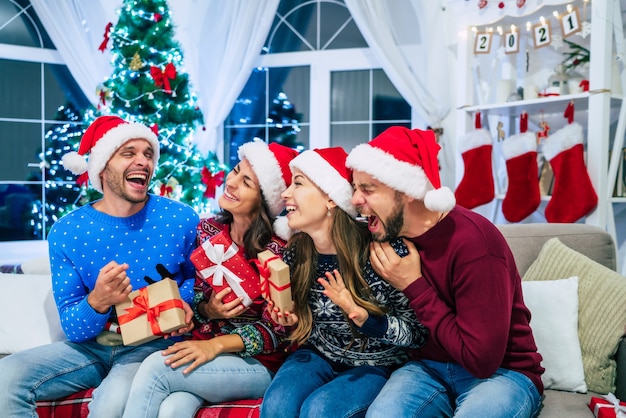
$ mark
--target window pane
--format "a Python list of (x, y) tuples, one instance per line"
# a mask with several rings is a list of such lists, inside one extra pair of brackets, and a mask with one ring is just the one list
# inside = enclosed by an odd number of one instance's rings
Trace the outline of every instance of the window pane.
[(260, 124), (265, 124), (267, 114), (266, 107), (266, 79), (267, 69), (261, 69), (257, 68), (252, 73), (240, 95), (236, 101), (228, 117), (225, 122), (225, 125)]
[(309, 112), (310, 84), (310, 67), (304, 66), (302, 67), (291, 67), (273, 68), (269, 69), (269, 96), (272, 101), (276, 100), (280, 93), (284, 93), (287, 99), (294, 108), (295, 116), (299, 122), (305, 123), (309, 121), (310, 111)]
[(33, 168), (28, 165), (33, 164), (38, 165), (40, 161), (39, 154), (41, 152), (42, 132), (42, 128), (40, 123), (27, 123), (5, 122), (0, 121), (0, 145), (4, 151), (0, 155), (0, 181), (27, 181)]
[(346, 121), (364, 121), (369, 120), (369, 105), (370, 101), (369, 78), (369, 70), (363, 70), (359, 71), (345, 71), (333, 72), (331, 75), (331, 122)]
[(372, 127), (373, 132), (372, 133), (372, 138), (376, 137), (377, 136), (387, 129), (393, 126), (402, 126), (410, 129), (411, 125), (410, 120), (409, 122), (405, 122), (403, 123), (399, 122), (389, 123), (374, 123)]
[(0, 66), (2, 69), (2, 77), (0, 77), (0, 97), (4, 98), (0, 102), (0, 118), (6, 118), (41, 119), (41, 73), (42, 65), (39, 63), (33, 63), (20, 61), (0, 60)]
[(320, 5), (320, 44), (318, 49), (366, 48), (367, 45), (350, 14), (349, 10), (343, 5), (323, 1)]
[(28, 185), (8, 183), (9, 184), (0, 184), (0, 241), (34, 239), (35, 238), (32, 225), (33, 213), (33, 205), (36, 199), (36, 195), (32, 191)]
[(370, 141), (369, 127), (369, 123), (362, 123), (360, 124), (352, 124), (332, 125), (331, 130), (331, 146), (341, 146), (349, 153), (356, 145)]
[(29, 1), (27, 0), (18, 0), (12, 1), (4, 0), (0, 0), (0, 43), (23, 46), (54, 49), (54, 46), (47, 34)]
[(59, 107), (71, 103), (75, 109), (86, 109), (90, 105), (88, 100), (76, 83), (66, 66), (62, 65), (44, 64), (44, 79), (45, 115), (45, 119), (50, 120), (55, 119)]
[(410, 120), (411, 116), (411, 109), (409, 105), (403, 98), (382, 70), (373, 70), (373, 120)]
[(317, 5), (313, 3), (302, 5), (303, 0), (293, 1), (286, 1), (282, 0), (280, 4), (277, 15), (282, 16), (286, 23), (277, 18), (275, 20), (266, 42), (266, 48), (269, 53), (275, 53), (290, 52), (314, 50), (318, 49), (317, 34)]

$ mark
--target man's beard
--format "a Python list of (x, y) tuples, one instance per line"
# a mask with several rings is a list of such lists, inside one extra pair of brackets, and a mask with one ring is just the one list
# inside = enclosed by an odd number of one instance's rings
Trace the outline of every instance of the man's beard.
[(379, 221), (384, 225), (384, 235), (378, 234), (373, 235), (373, 239), (378, 242), (384, 242), (392, 240), (398, 238), (402, 229), (404, 221), (403, 216), (403, 209), (401, 205), (397, 201), (395, 202), (392, 214), (383, 222), (381, 218)]

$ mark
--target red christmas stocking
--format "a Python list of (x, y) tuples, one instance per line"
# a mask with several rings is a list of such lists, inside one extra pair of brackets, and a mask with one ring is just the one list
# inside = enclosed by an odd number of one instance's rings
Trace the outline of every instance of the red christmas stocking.
[(537, 141), (534, 133), (526, 132), (509, 137), (502, 144), (502, 152), (505, 159), (508, 178), (508, 187), (502, 203), (502, 211), (506, 220), (510, 222), (519, 222), (527, 217), (536, 210), (540, 203), (540, 193), (538, 177), (537, 150)]
[(547, 221), (553, 223), (572, 223), (587, 215), (596, 207), (598, 198), (588, 174), (584, 160), (583, 137), (583, 130), (581, 125), (577, 123), (570, 123), (549, 137), (543, 146), (543, 152), (545, 157), (550, 163), (554, 173), (554, 183), (552, 196), (545, 209), (545, 216)]
[(492, 168), (492, 139), (490, 133), (486, 130), (478, 127), (478, 129), (468, 132), (462, 140), (459, 146), (464, 163), (464, 173), (463, 177), (455, 191), (456, 200), (459, 205), (469, 209), (485, 204), (493, 200), (495, 196), (494, 182)]

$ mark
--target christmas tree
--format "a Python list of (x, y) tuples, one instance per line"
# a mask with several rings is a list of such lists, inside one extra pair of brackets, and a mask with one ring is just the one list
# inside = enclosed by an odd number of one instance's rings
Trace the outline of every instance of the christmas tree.
[(183, 70), (183, 58), (179, 44), (174, 39), (174, 28), (166, 0), (124, 0), (117, 24), (111, 27), (108, 38), (103, 43), (104, 48), (110, 38), (112, 55), (113, 75), (99, 87), (100, 106), (99, 114), (115, 114), (129, 121), (136, 121), (157, 129), (161, 145), (161, 155), (159, 165), (154, 176), (154, 193), (171, 197), (189, 204), (200, 212), (212, 210), (210, 201), (215, 195), (215, 188), (220, 185), (227, 167), (219, 163), (215, 155), (202, 156), (193, 144), (193, 133), (204, 121), (190, 87), (188, 76)]
[[(139, 122), (156, 129), (161, 143), (159, 164), (153, 176), (153, 194), (168, 196), (188, 204), (201, 213), (217, 209), (214, 200), (216, 187), (220, 185), (227, 167), (219, 162), (214, 153), (204, 157), (193, 144), (193, 135), (196, 129), (202, 128), (203, 118), (191, 89), (187, 74), (182, 71), (183, 59), (179, 45), (174, 39), (174, 29), (166, 0), (124, 0), (117, 25), (109, 24), (100, 48), (103, 52), (110, 46), (113, 70), (111, 77), (98, 87), (98, 107), (81, 112), (69, 105), (60, 108), (55, 119), (69, 122), (55, 127), (46, 133), (46, 150), (40, 154), (46, 183), (45, 202), (38, 202), (30, 217), (35, 233), (47, 232), (57, 219), (75, 208), (102, 197), (96, 190), (75, 184), (76, 178), (61, 165), (61, 157), (68, 152), (77, 150), (84, 130), (99, 115), (115, 114), (126, 120)], [(33, 173), (33, 180), (40, 180), (41, 172)]]
[[(49, 130), (45, 136), (46, 150), (40, 154), (39, 158), (42, 162), (42, 169), (32, 172), (29, 180), (36, 181), (41, 181), (43, 175), (45, 183), (45, 196), (44, 201), (36, 200), (30, 221), (35, 236), (41, 239), (44, 231), (46, 235), (52, 225), (55, 221), (75, 208), (85, 203), (86, 199), (83, 189), (75, 181), (75, 176), (61, 165), (61, 159), (64, 154), (76, 148), (86, 128), (82, 114), (71, 102), (58, 108), (54, 120), (65, 123), (55, 124), (53, 129)], [(32, 190), (35, 195), (40, 195), (37, 187)]]

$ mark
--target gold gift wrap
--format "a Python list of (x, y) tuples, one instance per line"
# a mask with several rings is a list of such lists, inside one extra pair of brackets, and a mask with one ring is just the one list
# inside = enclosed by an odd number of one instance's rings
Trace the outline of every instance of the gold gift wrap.
[(265, 298), (272, 301), (281, 311), (292, 310), (292, 299), (290, 282), (289, 267), (281, 258), (273, 253), (269, 250), (258, 253), (257, 258), (259, 262), (258, 266), (260, 271), (260, 276), (262, 293)]
[(124, 345), (136, 346), (161, 337), (185, 326), (185, 315), (178, 285), (174, 280), (166, 278), (148, 286), (130, 293), (127, 301), (115, 305), (117, 315)]

